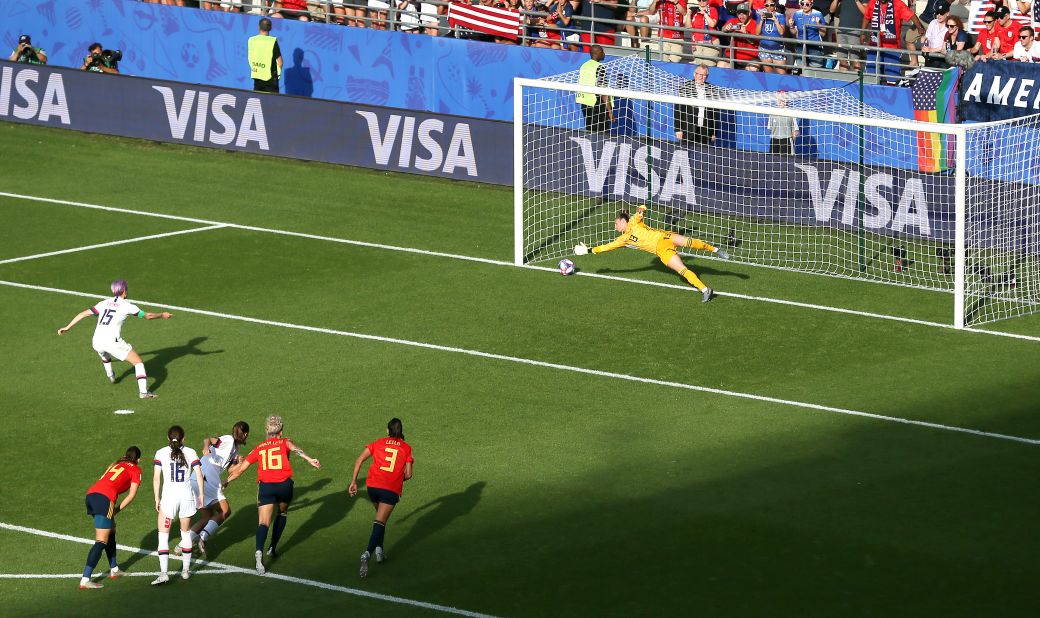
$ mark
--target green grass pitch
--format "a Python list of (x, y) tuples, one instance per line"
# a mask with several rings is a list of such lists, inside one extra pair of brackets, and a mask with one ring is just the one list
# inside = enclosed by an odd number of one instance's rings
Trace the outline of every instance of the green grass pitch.
[[(109, 138), (0, 122), (0, 192), (319, 236), (325, 239), (227, 227), (166, 236), (208, 225), (0, 195), (0, 310), (5, 356), (0, 395), (4, 431), (0, 473), (0, 615), (148, 616), (165, 610), (259, 616), (266, 608), (291, 608), (312, 615), (448, 616), (451, 610), (497, 616), (1032, 616), (1036, 603), (1040, 362), (1040, 318), (1028, 317), (987, 326), (1027, 339), (938, 327), (952, 320), (951, 295), (695, 259), (691, 266), (725, 295), (704, 306), (692, 290), (636, 283), (680, 283), (651, 256), (632, 251), (574, 259), (580, 271), (612, 277), (563, 277), (549, 270), (512, 267), (512, 192), (507, 189)], [(209, 543), (210, 559), (226, 567), (204, 567), (193, 579), (153, 590), (145, 576), (117, 580), (98, 591), (78, 591), (74, 575), (82, 570), (92, 532), (82, 493), (126, 446), (137, 443), (148, 457), (163, 445), (166, 427), (181, 423), (193, 445), (243, 419), (254, 427), (253, 446), (269, 413), (286, 417), (286, 433), (324, 463), (320, 471), (295, 461), (297, 494), (271, 578), (252, 574), (253, 474), (229, 488), (233, 516)], [(389, 560), (359, 581), (356, 562), (368, 539), (373, 509), (345, 492), (355, 456), (395, 416), (402, 417), (417, 465), (386, 531)], [(154, 311), (173, 306), (171, 321), (129, 321), (123, 333), (145, 359), (158, 399), (139, 401), (128, 364), (117, 365), (118, 384), (109, 386), (90, 346), (91, 319), (59, 338), (55, 331), (94, 300), (57, 290), (100, 295), (120, 276), (130, 281), (130, 297)], [(139, 499), (118, 517), (120, 543), (152, 552), (157, 544), (148, 465)], [(156, 557), (125, 551), (119, 557), (132, 573), (158, 570)], [(919, 323), (778, 303), (771, 299), (910, 318)], [(19, 260), (31, 256), (154, 235), (160, 238)]]

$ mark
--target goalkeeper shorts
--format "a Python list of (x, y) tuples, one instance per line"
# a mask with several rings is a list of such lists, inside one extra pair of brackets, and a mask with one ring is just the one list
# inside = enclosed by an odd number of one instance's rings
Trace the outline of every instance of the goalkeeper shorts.
[(676, 249), (672, 240), (673, 233), (666, 233), (658, 243), (655, 252), (657, 256), (663, 264), (667, 265), (671, 258), (677, 255)]

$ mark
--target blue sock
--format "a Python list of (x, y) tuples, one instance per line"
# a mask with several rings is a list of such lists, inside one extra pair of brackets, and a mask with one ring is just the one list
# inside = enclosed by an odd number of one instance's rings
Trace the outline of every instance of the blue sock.
[(256, 551), (263, 551), (264, 545), (266, 541), (266, 537), (269, 529), (269, 525), (258, 525), (256, 531)]
[(369, 544), (367, 550), (370, 554), (374, 551), (376, 547), (380, 547), (382, 546), (385, 530), (385, 524), (375, 521), (373, 524), (372, 532), (370, 536)]
[(89, 579), (98, 563), (105, 548), (106, 544), (99, 541), (95, 541), (88, 554), (86, 565), (82, 576)]
[(270, 546), (272, 551), (276, 551), (276, 548), (287, 522), (286, 514), (280, 513), (274, 520), (271, 544)]
[(110, 568), (117, 568), (118, 566), (116, 555), (117, 546), (116, 537), (116, 529), (112, 528), (110, 531), (109, 540), (105, 547), (105, 552), (110, 564)]

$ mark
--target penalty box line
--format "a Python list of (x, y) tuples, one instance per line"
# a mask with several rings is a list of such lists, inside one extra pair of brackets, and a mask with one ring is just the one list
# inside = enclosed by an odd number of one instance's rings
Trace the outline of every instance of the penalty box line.
[[(424, 342), (263, 319), (135, 299), (134, 304), (150, 306), (211, 317), (289, 329), (406, 346), (576, 373), (605, 378), (712, 394), (785, 406), (833, 413), (938, 430), (955, 432), (1040, 446), (1040, 439), (988, 432), (967, 428), (835, 407), (709, 387), (686, 383), (662, 380), (506, 355)], [(101, 295), (1, 280), (0, 285), (23, 289), (48, 292), (94, 299), (105, 298)]]
[[(370, 599), (406, 605), (446, 613), (474, 618), (494, 618), (494, 616), (486, 614), (420, 601), (331, 584), (323, 582), (269, 572), (261, 576), (254, 570), (216, 562), (199, 560), (198, 564), (218, 569), (223, 573), (234, 573), (298, 584), (335, 592), (339, 592)], [(92, 546), (95, 540), (2, 522), (0, 522), (1, 529), (54, 539), (68, 541)], [(138, 554), (158, 556), (156, 552), (136, 547), (117, 544), (118, 549)], [(65, 577), (62, 575), (47, 575), (42, 577), (52, 578)], [(6, 578), (19, 578), (16, 576), (6, 576)]]
[(115, 241), (84, 246), (19, 257), (0, 260), (0, 265), (26, 261), (55, 256), (133, 243), (199, 232), (227, 228), (225, 224), (214, 224), (209, 226), (150, 235)]
[[(4, 197), (118, 213), (150, 217), (265, 233), (378, 249), (501, 266), (516, 267), (512, 261), (507, 261), (376, 243), (270, 228), (215, 221), (197, 218), (120, 208), (66, 200), (5, 192), (0, 191), (0, 197)], [(953, 325), (904, 317), (789, 300), (726, 292), (716, 292), (718, 296), (842, 314), (947, 329), (956, 331)], [(689, 286), (633, 279), (602, 274), (577, 272), (577, 275), (602, 279), (689, 291)], [(966, 328), (960, 331), (1040, 342), (1040, 337), (979, 328)], [(550, 272), (557, 272), (554, 268), (525, 265), (521, 268)]]

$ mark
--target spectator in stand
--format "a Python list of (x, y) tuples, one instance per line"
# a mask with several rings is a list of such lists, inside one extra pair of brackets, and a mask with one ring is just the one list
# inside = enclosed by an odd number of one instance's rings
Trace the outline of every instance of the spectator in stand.
[(523, 0), (523, 8), (522, 17), (524, 25), (524, 37), (523, 44), (531, 47), (550, 48), (555, 47), (555, 42), (547, 36), (545, 15), (539, 14), (547, 12), (546, 8), (540, 4), (536, 4), (535, 0)]
[(1040, 46), (1036, 45), (1034, 28), (1030, 26), (1023, 26), (1019, 31), (1019, 41), (1015, 44), (1012, 54), (1012, 59), (1016, 61), (1032, 63), (1040, 62)]
[(1000, 33), (997, 23), (995, 11), (990, 10), (984, 15), (984, 30), (978, 34), (976, 42), (971, 51), (975, 55), (978, 60), (985, 61), (992, 59), (1002, 59), (1011, 48), (1004, 48), (1004, 40)]
[(666, 61), (677, 62), (682, 61), (684, 34), (682, 30), (678, 29), (683, 27), (687, 10), (686, 0), (652, 0), (647, 10), (648, 14), (656, 14), (658, 18), (658, 36), (661, 40), (661, 50)]
[(945, 42), (947, 31), (946, 24), (949, 17), (950, 9), (949, 4), (942, 0), (934, 5), (933, 10), (935, 16), (929, 24), (922, 39), (921, 51), (926, 54), (925, 66), (933, 68), (945, 68), (947, 65), (944, 58), (939, 55), (945, 53)]
[(967, 42), (967, 35), (964, 30), (963, 22), (958, 17), (948, 16), (946, 22), (947, 33), (944, 39), (944, 53), (949, 53), (953, 51), (959, 51), (963, 50)]
[(1035, 0), (1017, 0), (1017, 4), (1019, 12), (1022, 16), (1029, 18), (1033, 23), (1037, 23), (1033, 15), (1033, 4)]
[(388, 14), (390, 6), (386, 0), (368, 0), (368, 13), (370, 28), (378, 30), (388, 30)]
[(38, 64), (42, 65), (47, 63), (47, 55), (44, 49), (40, 48), (35, 48), (32, 44), (30, 35), (26, 34), (21, 34), (18, 40), (18, 44), (9, 57), (9, 61), (30, 64)]
[(1005, 51), (1005, 58), (1010, 56), (1014, 46), (1018, 42), (1019, 34), (1019, 29), (1023, 26), (1012, 20), (1010, 10), (1005, 6), (1001, 6), (994, 10), (997, 21), (997, 28), (1003, 40), (1002, 47)]
[[(708, 144), (715, 141), (717, 133), (718, 110), (701, 105), (675, 105), (673, 118), (675, 135), (680, 143)], [(719, 98), (717, 88), (707, 82), (709, 71), (708, 67), (704, 65), (698, 65), (694, 72), (694, 79), (685, 81), (679, 86), (679, 96), (695, 100), (702, 100)]]
[(272, 11), (270, 15), (273, 18), (281, 18), (292, 19), (302, 21), (310, 21), (306, 0), (275, 0)]
[(623, 2), (621, 6), (624, 13), (624, 21), (633, 23), (624, 25), (624, 29), (628, 36), (630, 47), (637, 48), (641, 46), (641, 40), (645, 41), (649, 39), (649, 28), (639, 26), (640, 23), (648, 23), (647, 11), (651, 0), (630, 0), (626, 6)]
[[(691, 53), (694, 63), (703, 64), (707, 66), (717, 66), (717, 60), (720, 56), (719, 40), (714, 34), (693, 32), (691, 36)], [(686, 26), (695, 30), (716, 30), (719, 20), (718, 9), (711, 4), (710, 0), (697, 0), (689, 7)]]
[(758, 30), (757, 22), (751, 18), (749, 5), (743, 2), (736, 10), (736, 17), (728, 21), (723, 28), (723, 32), (733, 33), (729, 50), (729, 57), (734, 68), (752, 71), (759, 71), (760, 69), (756, 60), (758, 56), (758, 41), (740, 35), (744, 34), (755, 34)]
[(836, 55), (839, 61), (839, 69), (849, 71), (859, 71), (862, 53), (851, 48), (861, 43), (860, 30), (863, 20), (863, 9), (865, 5), (859, 0), (831, 0), (830, 11), (838, 16), (838, 26), (836, 38), (840, 46)]
[(812, 0), (800, 0), (799, 6), (800, 10), (788, 19), (788, 27), (792, 30), (792, 34), (805, 43), (801, 44), (798, 51), (807, 66), (815, 68), (821, 68), (825, 66), (826, 62), (822, 45), (812, 45), (807, 42), (822, 42), (822, 32), (826, 27), (823, 13), (815, 8)]
[(366, 10), (364, 6), (359, 6), (366, 4), (367, 0), (345, 0), (351, 4), (338, 3), (332, 4), (333, 19), (336, 24), (358, 27), (365, 27)]
[(582, 26), (580, 39), (583, 44), (583, 51), (589, 52), (592, 44), (611, 46), (615, 45), (615, 39), (616, 25), (602, 20), (616, 20), (620, 5), (614, 0), (584, 0), (581, 4), (580, 11)]
[(556, 0), (556, 2), (548, 7), (549, 15), (546, 22), (550, 26), (547, 30), (548, 39), (558, 41), (559, 46), (566, 50), (572, 49), (568, 37), (577, 34), (571, 27), (573, 19), (574, 9), (568, 0)]
[(782, 20), (783, 10), (775, 0), (765, 0), (762, 10), (758, 13), (759, 21), (757, 31), (754, 33), (766, 38), (759, 39), (759, 58), (762, 62), (762, 71), (769, 73), (787, 74), (785, 67), (787, 58), (783, 43), (777, 40), (785, 35), (785, 26)]
[[(902, 57), (900, 44), (902, 23), (912, 21), (919, 32), (924, 32), (925, 28), (915, 13), (901, 0), (869, 0), (864, 9), (864, 15), (861, 29), (869, 31), (870, 45), (887, 51), (872, 50), (867, 53), (870, 74), (882, 76), (881, 83), (895, 83), (902, 75), (901, 61)], [(861, 44), (866, 43), (868, 33), (861, 33)]]
[(420, 20), (424, 27), (424, 33), (431, 36), (440, 36), (440, 16), (446, 12), (447, 7), (427, 2), (420, 2)]
[(419, 17), (419, 8), (417, 0), (395, 0), (394, 4), (397, 10), (397, 19), (399, 22), (399, 31), (407, 33), (417, 34), (421, 34), (423, 29)]

